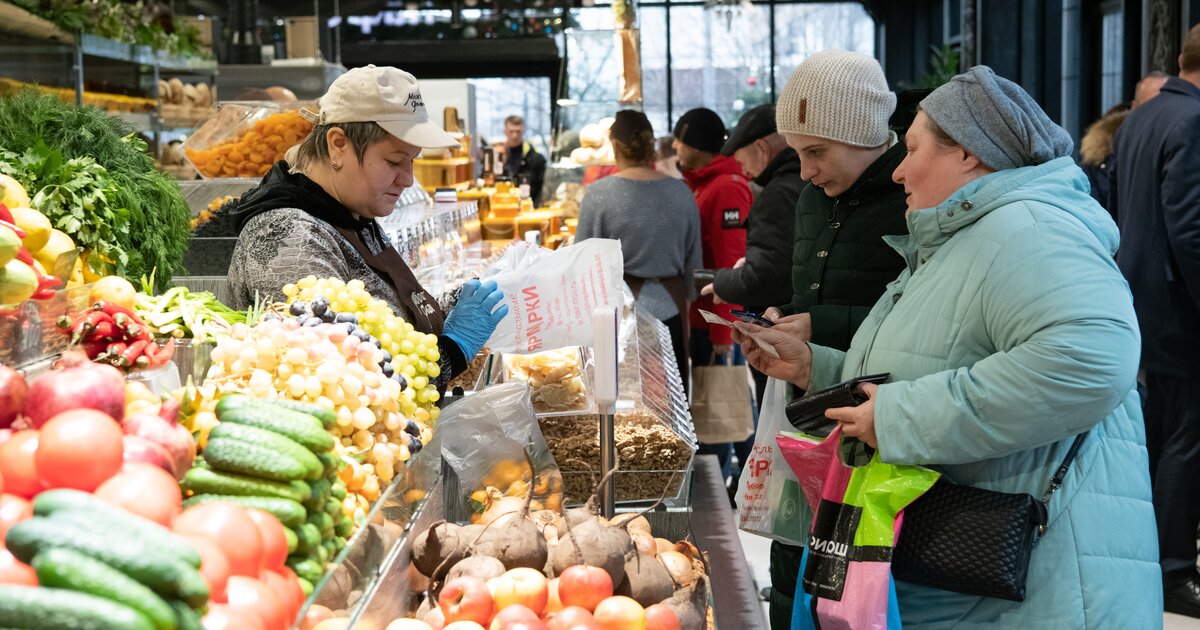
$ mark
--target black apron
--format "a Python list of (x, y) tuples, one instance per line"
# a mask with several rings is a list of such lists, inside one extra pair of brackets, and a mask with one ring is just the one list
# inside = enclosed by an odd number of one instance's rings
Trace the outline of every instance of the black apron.
[(334, 226), (362, 257), (369, 267), (382, 277), (390, 281), (414, 328), (418, 331), (426, 334), (441, 335), (443, 331), (445, 316), (437, 300), (422, 287), (413, 273), (396, 249), (389, 245), (377, 254), (372, 253), (356, 231), (338, 226)]

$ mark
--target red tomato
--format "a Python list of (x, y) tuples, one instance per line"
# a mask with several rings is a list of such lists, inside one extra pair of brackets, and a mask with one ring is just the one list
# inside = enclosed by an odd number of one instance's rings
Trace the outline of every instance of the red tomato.
[(303, 592), (295, 578), (290, 579), (275, 571), (264, 570), (260, 576), (260, 581), (268, 585), (279, 598), (288, 614), (288, 622), (294, 621), (304, 602)]
[(263, 542), (263, 562), (262, 566), (264, 570), (277, 570), (284, 565), (288, 554), (286, 536), (284, 527), (275, 516), (262, 510), (254, 509), (247, 509), (247, 514), (254, 522), (258, 529)]
[(120, 470), (123, 459), (123, 436), (121, 426), (108, 415), (92, 409), (74, 409), (55, 415), (42, 426), (35, 458), (39, 479), (47, 488), (70, 488), (91, 492)]
[(0, 545), (0, 584), (24, 586), (38, 586), (37, 574), (31, 567), (20, 562), (7, 550)]
[(226, 603), (226, 587), (230, 572), (229, 561), (220, 547), (207, 536), (192, 534), (176, 534), (183, 540), (194, 548), (199, 553), (202, 563), (199, 570), (209, 587), (210, 591), (210, 600), (217, 603)]
[(2, 546), (4, 537), (9, 529), (15, 524), (28, 519), (33, 516), (32, 504), (23, 498), (10, 494), (0, 494), (0, 546)]
[(201, 621), (204, 630), (267, 630), (258, 616), (252, 612), (220, 604), (209, 604), (208, 611)]
[(2, 473), (0, 473), (0, 494), (3, 494), (4, 490), (4, 486), (3, 477)]
[(227, 589), (228, 605), (233, 608), (251, 611), (258, 615), (267, 630), (285, 630), (292, 619), (288, 613), (288, 608), (270, 586), (256, 579), (236, 575), (229, 578)]
[(6, 481), (6, 492), (29, 499), (44, 488), (36, 475), (35, 454), (38, 448), (39, 432), (35, 430), (23, 430), (13, 434), (10, 439), (0, 445), (0, 474), (3, 474)]
[(177, 533), (188, 533), (207, 536), (221, 548), (229, 562), (231, 575), (257, 578), (261, 570), (263, 557), (263, 547), (262, 538), (254, 522), (242, 507), (229, 503), (213, 502), (192, 506), (178, 515), (173, 524), (173, 530)]
[(274, 572), (282, 576), (287, 582), (291, 591), (292, 595), (296, 602), (297, 611), (302, 608), (308, 599), (300, 585), (299, 579), (292, 569), (286, 566), (284, 566)]
[(95, 491), (95, 495), (128, 511), (165, 526), (169, 527), (174, 516), (182, 510), (182, 496), (179, 484), (173, 476), (157, 466), (138, 462), (126, 462), (122, 467), (120, 472), (100, 485)]

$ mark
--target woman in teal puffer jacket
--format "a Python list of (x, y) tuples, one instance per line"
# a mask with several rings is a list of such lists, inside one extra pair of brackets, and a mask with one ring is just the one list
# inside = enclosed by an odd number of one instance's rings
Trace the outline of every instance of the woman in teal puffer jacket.
[(1090, 430), (1063, 486), (1049, 502), (1049, 529), (1033, 550), (1024, 603), (973, 596), (897, 581), (897, 595), (905, 628), (1154, 628), (1162, 625), (1162, 592), (1142, 417), (1135, 388), (1140, 342), (1129, 290), (1112, 258), (1118, 243), (1117, 230), (1108, 214), (1089, 196), (1086, 175), (1070, 160), (1072, 141), (1021, 88), (980, 65), (929, 95), (907, 136), (908, 155), (893, 175), (908, 194), (908, 236), (887, 239), (908, 264), (879, 300), (845, 352), (800, 342), (785, 323), (769, 329), (738, 325), (772, 343), (782, 358), (773, 360), (743, 335), (737, 335), (754, 367), (806, 389), (819, 389), (856, 375), (891, 372), (888, 384), (863, 386), (868, 402), (826, 414), (841, 423), (844, 434), (877, 448), (884, 462), (934, 466), (955, 483), (1040, 497), (1076, 435)]

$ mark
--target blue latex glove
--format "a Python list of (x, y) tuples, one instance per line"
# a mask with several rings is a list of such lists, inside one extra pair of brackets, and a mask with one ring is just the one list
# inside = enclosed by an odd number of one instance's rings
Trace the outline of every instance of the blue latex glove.
[(475, 278), (463, 285), (457, 304), (450, 312), (444, 324), (444, 334), (457, 343), (468, 361), (475, 357), (487, 342), (498, 325), (507, 315), (509, 311), (507, 304), (500, 304), (505, 296), (494, 281), (481, 282)]

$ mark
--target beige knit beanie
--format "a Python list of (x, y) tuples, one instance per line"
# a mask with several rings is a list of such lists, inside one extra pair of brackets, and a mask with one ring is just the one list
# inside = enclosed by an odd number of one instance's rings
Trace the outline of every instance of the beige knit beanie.
[(813, 136), (861, 147), (876, 147), (888, 142), (888, 121), (896, 107), (896, 95), (890, 91), (881, 67), (875, 59), (863, 54), (840, 50), (827, 50), (813, 54), (798, 66), (788, 81), (777, 103), (776, 116), (778, 132)]

